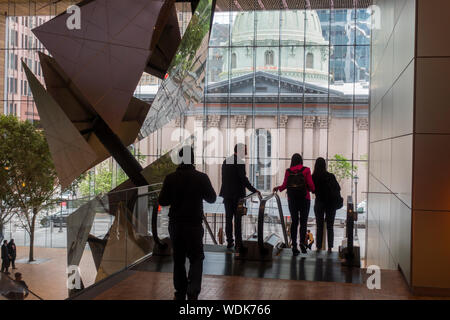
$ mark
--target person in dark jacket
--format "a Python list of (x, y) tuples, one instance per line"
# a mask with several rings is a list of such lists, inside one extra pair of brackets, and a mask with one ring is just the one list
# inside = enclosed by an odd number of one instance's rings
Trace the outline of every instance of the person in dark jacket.
[(316, 220), (316, 242), (317, 250), (320, 251), (322, 247), (324, 221), (326, 221), (327, 226), (328, 248), (328, 252), (331, 252), (334, 245), (334, 223), (336, 212), (331, 196), (331, 188), (337, 188), (340, 192), (340, 187), (334, 175), (326, 170), (326, 160), (320, 157), (316, 161), (312, 177), (315, 185), (315, 202), (314, 209)]
[(16, 255), (16, 246), (14, 240), (15, 239), (11, 239), (9, 243), (8, 244), (8, 249), (11, 261), (12, 269), (16, 269), (15, 265)]
[(2, 263), (1, 272), (6, 272), (4, 273), (9, 274), (8, 270), (10, 262), (10, 257), (8, 248), (8, 244), (7, 240), (4, 240), (1, 249), (1, 253)]
[(234, 247), (233, 230), (233, 217), (234, 219), (236, 245), (236, 250), (242, 250), (241, 216), (237, 213), (238, 201), (246, 196), (245, 188), (246, 189), (253, 193), (258, 192), (251, 184), (246, 176), (245, 165), (245, 155), (247, 155), (247, 147), (243, 144), (237, 144), (234, 148), (234, 154), (224, 160), (222, 167), (222, 183), (219, 195), (224, 198), (224, 203), (226, 216), (225, 235), (226, 233), (227, 248), (230, 249)]
[[(315, 188), (311, 175), (311, 172), (309, 168), (303, 165), (303, 157), (297, 153), (292, 156), (290, 167), (286, 170), (284, 180), (282, 185), (274, 188), (273, 192), (281, 192), (288, 188), (288, 203), (292, 221), (291, 228), (292, 251), (294, 256), (297, 256), (300, 252), (297, 246), (297, 241), (298, 227), (300, 224), (300, 248), (302, 253), (307, 254), (307, 249), (306, 238), (307, 224), (310, 208), (310, 192), (314, 192)], [(302, 174), (305, 186), (305, 195), (301, 197), (289, 195), (288, 179), (291, 174)]]
[[(186, 300), (186, 294), (189, 300), (197, 300), (201, 290), (201, 286), (204, 254), (203, 247), (203, 240), (204, 230), (202, 225), (204, 213), (203, 212), (203, 200), (213, 204), (216, 200), (216, 194), (207, 175), (196, 170), (194, 166), (194, 153), (192, 147), (186, 146), (180, 150), (179, 155), (183, 160), (175, 172), (166, 176), (158, 200), (160, 206), (170, 206), (169, 213), (169, 234), (172, 242), (173, 250), (174, 270), (173, 277), (176, 300)], [(185, 265), (186, 257), (189, 259), (190, 265), (188, 277), (186, 273)]]

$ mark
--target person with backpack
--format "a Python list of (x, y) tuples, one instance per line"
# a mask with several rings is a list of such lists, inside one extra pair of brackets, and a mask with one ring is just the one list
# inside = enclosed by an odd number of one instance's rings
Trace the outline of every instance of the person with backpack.
[(273, 192), (281, 192), (287, 189), (288, 203), (292, 221), (291, 228), (292, 251), (294, 256), (297, 256), (300, 252), (297, 247), (297, 239), (298, 227), (300, 223), (300, 248), (302, 253), (307, 253), (307, 247), (305, 242), (306, 238), (307, 224), (310, 207), (310, 192), (315, 192), (315, 187), (312, 178), (310, 168), (303, 166), (303, 160), (300, 154), (297, 153), (292, 156), (290, 167), (286, 170), (284, 180), (282, 185), (274, 188)]
[(337, 209), (341, 208), (343, 205), (343, 200), (340, 194), (341, 189), (336, 179), (335, 175), (327, 171), (326, 166), (326, 162), (324, 158), (319, 157), (316, 161), (312, 177), (315, 187), (315, 202), (314, 209), (316, 220), (316, 241), (317, 251), (320, 251), (322, 247), (323, 234), (324, 220), (327, 224), (328, 252), (331, 252), (334, 245), (334, 222)]

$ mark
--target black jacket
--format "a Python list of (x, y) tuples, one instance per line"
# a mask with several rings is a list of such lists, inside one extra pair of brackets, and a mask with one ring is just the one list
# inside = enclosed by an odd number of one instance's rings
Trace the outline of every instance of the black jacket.
[(257, 191), (251, 184), (246, 176), (245, 168), (245, 164), (241, 159), (238, 164), (237, 154), (229, 157), (223, 162), (222, 169), (222, 184), (220, 194), (224, 199), (237, 199), (242, 198), (246, 196), (245, 187), (253, 193)]
[(13, 248), (13, 243), (11, 242), (9, 242), (7, 246), (8, 246), (8, 250), (11, 257), (14, 258), (16, 257), (16, 246), (14, 242), (14, 246)]
[(9, 251), (7, 245), (5, 245), (3, 244), (1, 248), (1, 258), (6, 261), (9, 261)]
[(203, 215), (203, 200), (213, 204), (216, 200), (216, 194), (207, 175), (196, 170), (194, 166), (181, 164), (174, 173), (170, 174), (165, 178), (162, 189), (160, 193), (158, 201), (161, 206), (170, 206), (169, 215), (169, 223), (178, 223), (193, 224), (202, 223)]
[(330, 185), (340, 191), (340, 186), (336, 179), (334, 174), (327, 172), (324, 173), (319, 175), (313, 174), (312, 177), (315, 186), (315, 190), (316, 200), (325, 204), (330, 201), (330, 196), (331, 198), (329, 187)]

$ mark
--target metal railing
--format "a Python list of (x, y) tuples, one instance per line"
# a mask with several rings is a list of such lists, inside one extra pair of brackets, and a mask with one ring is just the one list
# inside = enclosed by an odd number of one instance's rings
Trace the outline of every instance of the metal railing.
[(283, 247), (287, 247), (288, 243), (288, 239), (281, 202), (279, 195), (275, 192), (270, 195), (266, 197), (261, 199), (261, 202), (259, 207), (258, 216), (258, 246), (261, 254), (265, 254), (264, 241), (264, 219), (266, 207), (267, 202), (273, 198), (275, 198), (279, 215), (284, 241)]

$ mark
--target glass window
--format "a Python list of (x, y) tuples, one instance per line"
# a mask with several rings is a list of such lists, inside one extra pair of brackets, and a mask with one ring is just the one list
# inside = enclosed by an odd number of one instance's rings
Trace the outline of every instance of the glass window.
[(274, 54), (273, 50), (267, 50), (265, 53), (265, 66), (273, 66), (274, 64)]
[(307, 52), (306, 61), (306, 68), (310, 69), (314, 69), (314, 54), (310, 52), (308, 54)]

